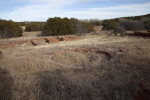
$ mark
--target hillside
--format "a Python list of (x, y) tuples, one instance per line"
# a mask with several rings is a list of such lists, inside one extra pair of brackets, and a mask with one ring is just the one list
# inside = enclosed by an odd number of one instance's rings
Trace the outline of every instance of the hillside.
[(141, 20), (143, 18), (150, 18), (150, 14), (146, 14), (146, 15), (134, 16), (127, 17), (123, 17), (123, 18), (136, 20)]

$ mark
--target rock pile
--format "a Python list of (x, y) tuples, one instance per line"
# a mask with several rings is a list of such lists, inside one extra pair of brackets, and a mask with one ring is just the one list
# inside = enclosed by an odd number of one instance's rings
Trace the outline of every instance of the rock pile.
[(104, 54), (110, 58), (110, 59), (113, 58), (114, 58), (114, 56), (112, 52), (105, 50), (98, 49), (84, 48), (77, 48), (75, 49), (67, 49), (60, 51), (54, 52), (50, 54), (49, 55), (50, 59), (53, 60), (54, 60), (54, 55), (57, 54), (63, 53), (66, 52), (79, 52), (83, 53), (92, 52), (99, 54)]
[(12, 48), (16, 45), (25, 44), (30, 44), (30, 43), (34, 46), (40, 45), (38, 44), (42, 41), (44, 41), (46, 43), (56, 43), (62, 41), (71, 41), (79, 39), (78, 37), (73, 37), (69, 36), (71, 37), (49, 37), (39, 38), (22, 41), (19, 41), (11, 42), (4, 44), (0, 44), (0, 48), (4, 49), (7, 48)]

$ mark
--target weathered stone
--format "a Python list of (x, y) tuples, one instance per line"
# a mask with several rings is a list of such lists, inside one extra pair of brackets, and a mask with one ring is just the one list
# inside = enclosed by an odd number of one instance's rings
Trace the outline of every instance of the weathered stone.
[(97, 49), (93, 49), (81, 48), (80, 49), (78, 48), (74, 49), (67, 49), (55, 52), (54, 52), (49, 55), (51, 60), (53, 60), (52, 57), (56, 54), (62, 53), (65, 52), (80, 52), (85, 53), (90, 52), (94, 52), (98, 54), (102, 54), (103, 53), (107, 55), (108, 56), (110, 57), (108, 58), (114, 58), (114, 56), (110, 51)]
[(31, 40), (32, 45), (37, 46), (38, 44), (35, 40)]
[(60, 40), (58, 41), (64, 41), (64, 38), (62, 37), (58, 39)]
[(56, 43), (60, 41), (69, 41), (78, 39), (80, 38), (74, 37), (47, 37), (45, 38), (39, 38), (27, 40), (21, 41), (9, 42), (4, 44), (0, 44), (0, 48), (4, 49), (9, 48), (14, 48), (15, 45), (27, 44), (31, 44), (31, 42), (34, 46), (38, 45), (41, 41), (48, 43)]
[(46, 42), (49, 43), (55, 43), (60, 42), (58, 41), (60, 40), (55, 37), (51, 37), (49, 38), (45, 38)]
[(118, 50), (122, 52), (128, 51), (128, 49), (124, 48)]

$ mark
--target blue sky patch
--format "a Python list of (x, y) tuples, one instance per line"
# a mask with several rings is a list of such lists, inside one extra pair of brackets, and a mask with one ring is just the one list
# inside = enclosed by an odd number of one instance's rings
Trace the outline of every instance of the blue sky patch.
[(59, 17), (69, 17), (69, 18), (73, 17), (81, 19), (92, 19), (90, 18), (105, 19), (114, 18), (118, 17), (131, 16), (141, 15), (150, 13), (150, 1), (148, 0), (0, 0), (0, 18), (5, 19), (10, 19), (16, 21), (45, 21), (48, 19), (46, 18), (58, 16)]

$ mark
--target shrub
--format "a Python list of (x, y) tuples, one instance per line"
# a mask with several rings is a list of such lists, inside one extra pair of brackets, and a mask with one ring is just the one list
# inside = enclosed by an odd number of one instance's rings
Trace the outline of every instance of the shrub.
[(5, 38), (18, 37), (22, 36), (23, 31), (19, 24), (16, 23), (10, 20), (8, 21), (1, 21), (0, 24), (0, 36), (1, 38)]
[(118, 26), (115, 30), (115, 34), (120, 33), (123, 37), (125, 35), (125, 31), (127, 31), (122, 27)]
[(26, 27), (25, 31), (29, 31), (27, 32), (34, 31), (42, 31), (43, 25), (43, 23), (33, 23), (26, 25)]
[(58, 17), (54, 17), (56, 18), (51, 18), (47, 20), (46, 24), (43, 29), (42, 34), (47, 36), (48, 35), (53, 35), (51, 36), (59, 35), (74, 34), (75, 32), (75, 30), (73, 26), (74, 26), (72, 22), (71, 23), (70, 19), (66, 18), (62, 19)]
[(146, 22), (145, 23), (145, 29), (150, 30), (150, 21)]
[(88, 33), (94, 31), (94, 27), (92, 23), (88, 21), (82, 21), (84, 20), (81, 21), (77, 19), (73, 18), (71, 18), (72, 23), (73, 22), (75, 29), (76, 33), (80, 34), (84, 33)]
[(74, 18), (69, 19), (67, 18), (62, 18), (64, 19), (57, 17), (53, 18), (48, 19), (43, 29), (42, 34), (42, 35), (46, 35), (46, 36), (50, 35), (54, 36), (61, 35), (69, 35), (77, 33), (83, 33), (90, 32), (94, 30), (93, 25), (87, 22), (82, 22)]
[(94, 25), (102, 25), (102, 21), (98, 19), (91, 19), (90, 22)]
[(150, 30), (150, 18), (147, 18), (145, 17), (140, 20), (144, 23), (144, 25), (146, 30)]
[(84, 29), (83, 33), (88, 33), (93, 31), (94, 29), (93, 25), (94, 24), (90, 23), (86, 22), (88, 23), (82, 23), (83, 25), (83, 29)]
[(117, 28), (118, 24), (115, 20), (104, 20), (103, 23), (103, 30), (113, 30)]
[(125, 19), (120, 19), (119, 21), (120, 25), (118, 25), (126, 29), (127, 30), (132, 30), (136, 31), (140, 30), (144, 30), (144, 25), (142, 21), (135, 20)]
[(26, 26), (26, 23), (24, 22), (15, 22), (17, 23), (21, 26)]
[(150, 18), (150, 14), (145, 14), (147, 15), (136, 16), (128, 17), (124, 17), (125, 19), (138, 20), (140, 21), (141, 20), (144, 18)]
[(80, 34), (87, 33), (94, 31), (94, 28), (92, 23), (86, 22), (82, 22), (78, 20), (77, 20), (75, 24), (76, 32), (76, 33)]

